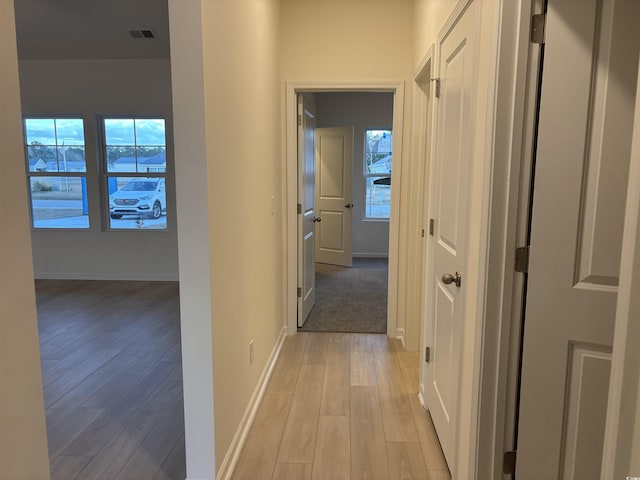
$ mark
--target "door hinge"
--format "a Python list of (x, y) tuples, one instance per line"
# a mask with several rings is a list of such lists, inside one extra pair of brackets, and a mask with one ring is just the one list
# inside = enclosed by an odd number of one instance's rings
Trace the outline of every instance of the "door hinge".
[(511, 475), (515, 474), (516, 460), (516, 453), (515, 449), (514, 451), (508, 451), (504, 453), (503, 460), (503, 473), (506, 475)]
[(429, 363), (430, 361), (430, 347), (426, 347), (425, 350), (425, 363)]
[(302, 289), (301, 287), (297, 287), (297, 296), (298, 298), (302, 297)]
[(517, 272), (528, 273), (529, 256), (529, 252), (530, 246), (526, 246), (524, 247), (520, 247), (516, 249), (515, 260), (515, 271)]
[(546, 14), (536, 14), (532, 16), (530, 38), (532, 43), (541, 44), (545, 44), (545, 34)]
[(302, 206), (299, 202), (297, 205), (297, 213), (300, 214), (302, 213)]
[(422, 229), (421, 232), (421, 237), (423, 237), (424, 239), (425, 235), (425, 229)]
[(432, 236), (434, 235), (434, 223), (435, 223), (434, 219), (430, 219), (429, 224), (429, 235)]
[(298, 126), (302, 126), (303, 122), (303, 118), (302, 114), (298, 114), (297, 117), (297, 124)]
[(439, 78), (432, 78), (431, 81), (434, 82), (435, 93), (435, 97), (438, 98), (440, 98), (440, 92), (441, 82)]

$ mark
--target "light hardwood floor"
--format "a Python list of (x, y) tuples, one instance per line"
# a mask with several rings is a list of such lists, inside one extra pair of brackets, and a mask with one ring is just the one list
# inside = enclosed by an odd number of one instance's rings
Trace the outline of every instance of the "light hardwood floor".
[(336, 480), (340, 479), (363, 480), (444, 480), (450, 478), (430, 417), (417, 400), (418, 380), (418, 354), (404, 351), (399, 341), (375, 334), (319, 333), (300, 333), (286, 339), (256, 418), (233, 475), (233, 480)]
[(45, 405), (52, 480), (134, 479), (139, 480), (185, 480), (185, 459), (178, 288), (176, 283), (55, 281), (37, 281), (36, 288)]
[[(36, 286), (44, 388), (52, 480), (134, 479), (139, 480), (185, 480), (185, 459), (178, 292), (176, 283), (38, 281)], [(439, 480), (450, 479), (429, 415), (420, 406), (417, 398), (418, 354), (403, 351), (400, 343), (383, 335), (302, 333), (286, 339), (234, 475), (233, 480), (327, 480), (340, 479)]]

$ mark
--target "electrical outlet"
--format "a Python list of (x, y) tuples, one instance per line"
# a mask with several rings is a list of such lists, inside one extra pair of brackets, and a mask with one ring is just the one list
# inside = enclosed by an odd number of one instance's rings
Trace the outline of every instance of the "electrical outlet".
[(271, 201), (271, 212), (272, 216), (275, 216), (276, 210), (276, 203), (275, 196), (272, 196)]
[(254, 355), (254, 340), (251, 340), (249, 343), (249, 360), (250, 366), (253, 365)]

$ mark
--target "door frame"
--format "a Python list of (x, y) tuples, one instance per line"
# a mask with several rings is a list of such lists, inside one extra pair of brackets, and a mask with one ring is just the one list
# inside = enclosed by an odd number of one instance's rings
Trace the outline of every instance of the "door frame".
[(397, 331), (399, 239), (400, 191), (403, 157), (404, 87), (404, 81), (381, 81), (377, 82), (357, 81), (306, 81), (302, 82), (289, 81), (285, 83), (285, 124), (286, 146), (284, 171), (285, 175), (284, 207), (285, 211), (283, 223), (285, 245), (284, 267), (285, 271), (285, 306), (287, 335), (297, 335), (297, 185), (297, 152), (296, 141), (297, 124), (296, 97), (297, 93), (344, 92), (383, 92), (394, 93), (392, 131), (393, 129), (393, 156), (399, 160), (394, 160), (394, 171), (392, 175), (391, 194), (391, 215), (389, 229), (389, 256), (387, 326), (387, 336), (395, 338), (399, 335)]
[[(498, 1), (494, 2), (479, 1), (480, 11), (478, 15), (480, 38), (478, 49), (485, 58), (484, 72), (487, 78), (486, 128), (475, 132), (487, 139), (478, 155), (482, 186), (476, 194), (480, 201), (479, 248), (477, 287), (482, 292), (470, 306), (467, 322), (474, 324), (466, 344), (472, 351), (465, 362), (470, 371), (465, 379), (468, 403), (461, 406), (458, 454), (456, 461), (458, 475), (462, 478), (503, 479), (502, 467), (503, 453), (513, 447), (518, 382), (517, 378), (523, 293), (523, 275), (515, 272), (515, 248), (525, 243), (527, 233), (530, 169), (532, 157), (540, 47), (529, 42), (530, 14), (542, 11), (543, 0)], [(414, 76), (414, 88), (425, 81), (428, 72), (436, 70), (439, 60), (433, 45), (420, 63)], [(424, 380), (426, 320), (423, 288), (423, 307), (421, 343), (419, 399), (424, 407)], [(440, 31), (438, 39), (442, 38), (472, 0), (459, 0)], [(431, 197), (432, 145), (428, 154), (426, 201)], [(432, 137), (436, 107), (433, 103), (430, 131), (423, 123), (419, 135)], [(424, 242), (423, 273), (427, 271), (430, 260), (428, 242)]]

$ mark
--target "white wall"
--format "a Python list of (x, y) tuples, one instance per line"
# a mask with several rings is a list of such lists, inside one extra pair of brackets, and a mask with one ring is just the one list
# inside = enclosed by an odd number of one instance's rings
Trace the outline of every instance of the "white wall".
[(335, 92), (316, 94), (317, 120), (316, 127), (321, 128), (329, 127), (354, 126), (353, 189), (352, 248), (354, 256), (388, 256), (389, 242), (389, 221), (365, 220), (365, 197), (366, 193), (364, 171), (364, 140), (365, 130), (370, 127), (391, 128), (393, 119), (393, 93), (383, 93)]
[(29, 228), (27, 210), (27, 199), (24, 175), (21, 118), (13, 5), (11, 1), (1, 1), (0, 6), (0, 111), (0, 142), (4, 157), (0, 185), (0, 385), (0, 480), (49, 480), (49, 467), (41, 375)]
[[(283, 329), (283, 289), (281, 191), (278, 0), (224, 0), (213, 2), (201, 0), (170, 0), (170, 20), (176, 113), (176, 146), (178, 154), (190, 151), (197, 155), (196, 164), (178, 163), (176, 170), (178, 200), (181, 211), (192, 201), (201, 202), (201, 218), (180, 219), (180, 277), (182, 284), (189, 282), (188, 297), (182, 300), (182, 328), (189, 336), (183, 340), (183, 352), (188, 352), (189, 375), (185, 369), (185, 390), (194, 395), (200, 387), (207, 396), (213, 390), (213, 402), (185, 401), (186, 416), (194, 421), (202, 410), (204, 425), (198, 433), (203, 436), (215, 426), (215, 468), (219, 469), (238, 430), (252, 394)], [(187, 452), (189, 478), (213, 478), (215, 472), (191, 463)], [(254, 340), (254, 362), (249, 363), (249, 343)], [(196, 352), (203, 348), (211, 352), (210, 360)], [(201, 48), (197, 48), (199, 31), (194, 22), (201, 26)], [(195, 372), (199, 361), (205, 373)], [(213, 410), (213, 423), (210, 419), (210, 406)], [(212, 361), (212, 375), (207, 376)]]
[(415, 0), (414, 4), (413, 25), (414, 36), (413, 37), (413, 61), (416, 66), (419, 63), (432, 44), (436, 42), (438, 34), (450, 14), (456, 5), (458, 0)]
[[(175, 197), (174, 182), (170, 60), (91, 60), (21, 61), (19, 65), (23, 114), (67, 114), (82, 115), (85, 121), (85, 132), (89, 210), (91, 226), (89, 231), (55, 231), (33, 230), (32, 235), (35, 278), (127, 279), (176, 280), (178, 275)], [(157, 115), (166, 118), (167, 146), (167, 231), (103, 231), (101, 224), (101, 207), (97, 171), (98, 167), (96, 136), (98, 114), (127, 115)]]
[[(278, 0), (225, 0), (215, 2), (203, 1), (203, 38), (206, 124), (211, 246), (211, 273), (212, 283), (214, 392), (216, 437), (216, 464), (220, 464), (234, 435), (252, 392), (283, 327), (282, 215), (280, 207), (272, 212), (272, 197), (277, 208), (281, 201), (279, 95)], [(255, 357), (253, 365), (249, 365), (249, 342), (254, 339)]]
[[(394, 168), (401, 167), (400, 184), (400, 212), (397, 218), (399, 234), (397, 238), (390, 238), (390, 250), (398, 245), (397, 272), (403, 272), (406, 267), (406, 233), (408, 180), (405, 173), (407, 164), (410, 160), (406, 146), (409, 142), (410, 95), (408, 90), (411, 80), (413, 67), (412, 60), (413, 0), (356, 0), (352, 1), (330, 0), (319, 2), (302, 2), (298, 0), (281, 0), (281, 76), (284, 81), (297, 82), (354, 82), (403, 81), (405, 86), (402, 149), (402, 154), (394, 156)], [(404, 330), (405, 306), (403, 302), (389, 304), (390, 312), (396, 311), (396, 328), (387, 333), (395, 336)], [(398, 293), (404, 291), (406, 280), (402, 275), (395, 279), (393, 252), (390, 251), (390, 264), (389, 281), (397, 286)], [(285, 101), (282, 106), (282, 124), (285, 125)], [(282, 144), (286, 145), (285, 128), (282, 128)], [(281, 90), (285, 96), (285, 85)], [(287, 167), (283, 164), (283, 175)], [(293, 316), (289, 307), (288, 315)]]

